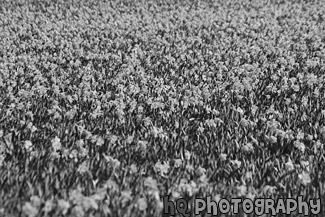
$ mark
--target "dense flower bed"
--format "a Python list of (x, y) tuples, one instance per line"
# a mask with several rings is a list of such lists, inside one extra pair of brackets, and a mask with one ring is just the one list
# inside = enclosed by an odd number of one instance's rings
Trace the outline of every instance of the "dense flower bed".
[(196, 198), (211, 195), (217, 200), (223, 197), (276, 198), (304, 196), (305, 200), (324, 197), (325, 91), (325, 8), (322, 1), (203, 1), (107, 1), (36, 1), (32, 2), (1, 0), (0, 8), (0, 216), (159, 216), (163, 206), (162, 197), (169, 194), (173, 200), (182, 197), (190, 201)]

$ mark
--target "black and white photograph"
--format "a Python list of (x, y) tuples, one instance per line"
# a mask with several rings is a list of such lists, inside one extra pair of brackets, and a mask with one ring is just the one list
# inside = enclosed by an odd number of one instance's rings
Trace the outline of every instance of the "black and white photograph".
[(0, 217), (259, 217), (280, 217), (325, 216), (325, 0), (0, 0)]

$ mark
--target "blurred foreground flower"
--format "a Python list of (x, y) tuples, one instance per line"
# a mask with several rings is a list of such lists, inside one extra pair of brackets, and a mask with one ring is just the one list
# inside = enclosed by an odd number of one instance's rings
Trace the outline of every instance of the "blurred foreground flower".
[(139, 198), (137, 201), (136, 205), (139, 210), (144, 211), (148, 208), (148, 206), (147, 202), (145, 198)]
[(156, 163), (155, 166), (156, 170), (160, 173), (161, 176), (166, 177), (169, 170), (169, 164), (164, 162), (163, 165), (160, 161)]
[(158, 190), (158, 185), (156, 180), (151, 177), (147, 177), (144, 181), (144, 186), (150, 189), (151, 190)]
[(148, 142), (143, 140), (139, 140), (137, 143), (138, 148), (143, 152), (145, 152), (147, 149)]
[(23, 213), (29, 217), (36, 217), (38, 214), (38, 209), (31, 204), (33, 203), (27, 202), (26, 202), (22, 208)]
[(225, 161), (227, 158), (227, 154), (222, 153), (218, 156), (220, 156), (220, 160), (223, 161)]
[(31, 141), (30, 140), (26, 140), (24, 143), (24, 145), (25, 149), (29, 151), (30, 150), (31, 150), (33, 145)]
[(222, 199), (220, 194), (216, 194), (214, 197), (214, 201), (218, 203), (221, 199)]
[(35, 195), (31, 196), (31, 199), (30, 199), (33, 206), (36, 207), (40, 207), (42, 202), (40, 197), (39, 197)]
[(246, 143), (243, 147), (242, 145), (242, 151), (246, 153), (253, 152), (254, 150), (254, 145), (253, 147), (252, 143), (248, 143), (250, 142)]
[(245, 196), (247, 192), (247, 187), (244, 185), (240, 185), (242, 186), (238, 186), (236, 187), (237, 191), (237, 196), (240, 197)]
[(97, 135), (93, 135), (92, 137), (91, 135), (91, 142), (97, 144), (95, 145), (101, 147), (105, 142), (103, 138), (101, 136)]
[(70, 208), (70, 204), (69, 202), (62, 199), (59, 199), (58, 202), (57, 208), (58, 206), (58, 208), (62, 213), (64, 215), (67, 213), (69, 208)]
[(262, 190), (263, 195), (261, 196), (264, 196), (275, 193), (275, 192), (277, 188), (278, 187), (267, 185), (266, 184)]
[(70, 203), (69, 202), (62, 199), (58, 200), (58, 206), (57, 206), (60, 211), (60, 213), (61, 211), (63, 215), (67, 214), (68, 211), (70, 207)]
[(47, 200), (44, 205), (43, 209), (42, 209), (45, 213), (49, 213), (50, 212), (54, 209), (55, 205), (54, 206), (53, 200)]
[(300, 164), (302, 168), (308, 172), (310, 172), (310, 165), (309, 161), (301, 161)]
[(132, 196), (132, 191), (130, 190), (124, 190), (121, 192), (120, 201), (122, 205), (122, 207), (125, 207), (129, 201), (131, 201), (133, 197)]
[(237, 169), (241, 167), (242, 162), (236, 159), (237, 160), (231, 160), (231, 164), (234, 165), (235, 168)]
[(247, 198), (253, 201), (255, 199), (256, 195), (252, 192), (251, 191), (246, 194), (246, 198)]
[(189, 161), (191, 157), (191, 152), (187, 150), (185, 150), (185, 159)]
[(80, 205), (75, 206), (73, 207), (71, 212), (72, 216), (73, 217), (83, 217), (85, 215), (85, 211), (83, 209)]
[(295, 141), (294, 143), (294, 147), (301, 151), (303, 153), (304, 153), (306, 148), (304, 144), (303, 143), (299, 141)]
[(198, 186), (197, 185), (193, 180), (188, 183), (189, 182), (185, 179), (181, 179), (179, 184), (178, 187), (178, 191), (181, 192), (185, 193), (186, 192), (190, 197), (194, 195), (198, 190)]
[(294, 166), (290, 158), (289, 157), (288, 162), (285, 163), (285, 169), (288, 171), (292, 171), (294, 168)]
[(182, 165), (182, 160), (180, 159), (174, 159), (174, 165), (177, 169), (178, 168)]
[(244, 114), (244, 110), (241, 108), (239, 107), (235, 110), (242, 115)]
[(275, 144), (277, 141), (277, 137), (273, 136), (265, 136), (266, 141), (271, 144)]
[(305, 186), (306, 186), (311, 183), (311, 179), (309, 174), (308, 173), (304, 171), (303, 173), (302, 171), (302, 173), (298, 175), (298, 179), (301, 184)]
[(80, 164), (79, 165), (77, 169), (78, 172), (82, 174), (83, 173), (85, 173), (89, 171), (89, 166), (87, 161), (85, 161)]
[(112, 157), (108, 155), (103, 154), (103, 156), (107, 163), (108, 163), (114, 168), (119, 167), (121, 163), (120, 162), (119, 160)]
[(56, 136), (55, 138), (51, 140), (52, 146), (52, 148), (54, 149), (54, 153), (55, 152), (59, 150), (61, 150), (61, 145), (60, 138), (59, 138)]

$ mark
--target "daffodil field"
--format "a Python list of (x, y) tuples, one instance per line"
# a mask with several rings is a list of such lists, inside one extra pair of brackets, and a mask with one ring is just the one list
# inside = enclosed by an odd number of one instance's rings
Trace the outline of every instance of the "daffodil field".
[[(321, 199), (321, 217), (325, 211), (325, 2), (296, 0), (139, 0), (99, 1), (91, 0), (0, 0), (0, 217), (45, 217), (49, 216), (94, 217), (106, 216), (119, 217), (165, 216), (163, 198), (168, 195), (171, 202), (183, 197), (190, 203), (196, 198), (212, 197), (216, 202), (223, 198), (269, 198), (273, 199), (286, 198)], [(217, 216), (257, 216), (254, 214), (230, 213)], [(304, 216), (296, 212), (276, 216)], [(203, 211), (199, 216), (213, 216)], [(194, 210), (189, 205), (189, 214)]]

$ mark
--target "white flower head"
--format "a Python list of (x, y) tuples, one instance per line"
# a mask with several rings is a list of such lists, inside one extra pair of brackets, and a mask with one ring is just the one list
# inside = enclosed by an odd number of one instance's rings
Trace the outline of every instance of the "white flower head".
[(294, 166), (290, 158), (289, 157), (288, 162), (285, 163), (285, 169), (288, 171), (292, 171), (294, 168)]
[(307, 186), (310, 182), (311, 184), (311, 178), (309, 174), (310, 173), (304, 172), (302, 172), (302, 173), (298, 175), (298, 179), (301, 184), (305, 186)]

